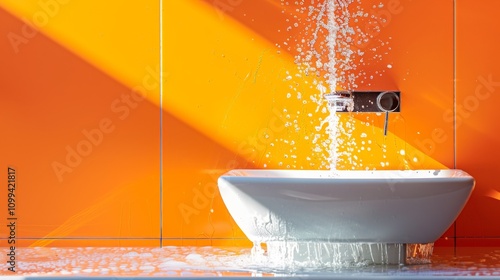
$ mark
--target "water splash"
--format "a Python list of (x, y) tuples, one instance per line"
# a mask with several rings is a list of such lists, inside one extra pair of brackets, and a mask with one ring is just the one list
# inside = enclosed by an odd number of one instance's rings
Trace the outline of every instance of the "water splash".
[[(339, 30), (339, 26), (336, 20), (335, 12), (336, 8), (335, 2), (332, 0), (325, 2), (327, 13), (327, 26), (328, 34), (326, 39), (327, 43), (328, 51), (328, 63), (325, 65), (328, 73), (327, 75), (330, 92), (335, 92), (337, 88), (337, 75), (336, 48), (337, 44), (336, 42), (337, 38), (337, 34)], [(335, 137), (331, 139), (336, 139)]]
[[(369, 7), (358, 0), (293, 1), (281, 0), (284, 11), (290, 15), (287, 20), (294, 35), (286, 40), (286, 44), (278, 44), (280, 49), (283, 46), (295, 56), (296, 69), (288, 71), (283, 76), (284, 82), (290, 85), (290, 90), (284, 93), (288, 101), (302, 104), (303, 114), (292, 115), (287, 130), (293, 138), (297, 133), (306, 134), (304, 138), (312, 146), (306, 161), (296, 160), (284, 159), (279, 168), (308, 169), (326, 169), (335, 170), (375, 168), (374, 163), (363, 164), (362, 156), (354, 157), (363, 150), (379, 149), (376, 145), (367, 145), (361, 149), (356, 147), (353, 130), (355, 123), (352, 115), (342, 115), (329, 110), (323, 95), (340, 90), (353, 90), (371, 85), (386, 69), (390, 69), (392, 65), (370, 72), (364, 66), (382, 60), (383, 55), (390, 50), (389, 41), (380, 36), (381, 28), (390, 23), (380, 16), (387, 5), (379, 4)], [(366, 132), (372, 131), (373, 118), (367, 121)], [(296, 149), (290, 149), (286, 154), (296, 153)], [(288, 145), (280, 145), (281, 153)]]
[[(324, 268), (316, 267), (300, 269), (272, 269), (266, 264), (254, 264), (250, 258), (249, 248), (242, 248), (202, 246), (164, 246), (163, 248), (143, 247), (94, 247), (90, 248), (74, 247), (45, 248), (37, 247), (18, 248), (20, 257), (16, 276), (11, 276), (11, 272), (6, 269), (5, 264), (0, 271), (0, 279), (12, 277), (18, 279), (44, 277), (61, 279), (72, 278), (110, 278), (183, 277), (253, 277), (272, 276), (279, 277), (336, 279), (345, 278), (351, 279), (356, 278), (384, 279), (395, 278), (413, 279), (456, 278), (488, 277), (499, 279), (500, 253), (499, 248), (475, 247), (465, 247), (455, 253), (452, 248), (440, 247), (436, 250), (432, 264), (411, 266), (403, 266), (387, 265), (337, 268), (328, 267)], [(1, 255), (0, 262), (6, 264), (7, 256)]]
[[(354, 76), (348, 74), (349, 70), (355, 68), (352, 64), (351, 57), (352, 53), (350, 43), (352, 42), (351, 35), (355, 33), (349, 23), (351, 17), (348, 7), (355, 1), (351, 0), (328, 0), (316, 6), (310, 6), (308, 16), (311, 20), (308, 23), (312, 30), (312, 38), (306, 46), (306, 55), (302, 57), (298, 55), (297, 60), (306, 74), (314, 70), (319, 78), (316, 87), (319, 93), (313, 98), (316, 102), (318, 107), (317, 111), (322, 107), (322, 112), (326, 113), (326, 117), (320, 121), (320, 124), (315, 128), (319, 132), (324, 132), (328, 135), (328, 139), (320, 143), (316, 143), (314, 151), (321, 153), (327, 158), (320, 167), (332, 170), (336, 170), (342, 157), (343, 152), (339, 149), (344, 145), (341, 143), (340, 136), (342, 131), (340, 115), (329, 107), (322, 96), (326, 93), (334, 92), (340, 89), (350, 89), (356, 87)], [(327, 61), (323, 61), (326, 57)]]
[[(323, 95), (330, 93), (333, 88), (355, 90), (380, 89), (372, 86), (387, 78), (379, 78), (386, 71), (391, 71), (389, 65), (394, 66), (394, 62), (386, 59), (385, 55), (390, 51), (392, 38), (380, 33), (391, 21), (383, 17), (390, 11), (387, 4), (369, 6), (363, 1), (355, 0), (315, 1), (293, 1), (281, 0), (285, 12), (289, 15), (287, 19), (293, 32), (286, 40), (287, 44), (281, 44), (280, 49), (285, 49), (295, 57), (296, 67), (284, 69), (279, 73), (288, 89), (280, 94), (281, 101), (275, 104), (282, 104), (278, 111), (288, 110), (281, 119), (285, 124), (285, 129), (269, 142), (264, 155), (257, 164), (268, 168), (291, 169), (348, 170), (411, 169), (422, 164), (420, 157), (410, 152), (403, 156), (398, 151), (407, 147), (396, 135), (404, 135), (405, 120), (398, 114), (391, 118), (391, 134), (387, 137), (379, 137), (381, 133), (378, 129), (383, 123), (383, 114), (345, 113), (337, 114), (330, 111)], [(336, 32), (335, 49), (329, 48), (327, 37), (331, 34), (329, 26)], [(360, 133), (365, 133), (370, 141), (360, 144)], [(334, 68), (330, 67), (330, 57), (335, 53)], [(333, 17), (329, 13), (329, 7), (334, 10)], [(329, 75), (334, 69), (336, 75)], [(295, 141), (295, 145), (291, 145), (291, 140)], [(331, 117), (335, 114), (339, 118)]]
[(390, 264), (394, 265), (413, 264), (429, 264), (433, 249), (433, 243), (423, 244), (393, 244), (371, 243), (344, 243), (309, 241), (293, 241), (288, 240), (282, 241), (259, 242), (255, 243), (252, 249), (252, 261), (257, 265), (264, 265), (268, 267), (283, 268), (294, 270), (306, 268), (313, 268), (318, 269), (325, 268), (358, 267), (376, 264)]
[[(372, 30), (370, 36), (358, 26), (367, 26), (370, 20), (378, 20), (362, 10), (360, 0), (327, 0), (323, 1), (311, 1), (307, 7), (302, 3), (296, 11), (307, 14), (297, 20), (303, 27), (302, 39), (290, 40), (285, 44), (294, 55), (297, 68), (297, 73), (287, 71), (284, 76), (284, 82), (290, 84), (290, 90), (286, 94), (287, 99), (293, 99), (294, 96), (305, 105), (309, 104), (316, 105), (315, 111), (309, 111), (306, 121), (314, 123), (312, 133), (304, 138), (314, 145), (308, 161), (312, 158), (321, 159), (320, 166), (311, 165), (311, 169), (328, 169), (333, 170), (362, 168), (362, 159), (355, 155), (357, 149), (370, 151), (371, 139), (362, 140), (363, 147), (356, 147), (354, 128), (354, 121), (348, 117), (344, 118), (334, 110), (331, 110), (323, 96), (328, 93), (344, 90), (353, 90), (358, 88), (358, 82), (374, 79), (358, 69), (356, 63), (366, 64), (362, 57), (366, 53), (375, 52), (375, 48), (360, 48), (374, 38)], [(376, 244), (354, 243), (312, 242), (290, 240), (284, 231), (279, 240), (262, 240), (253, 244), (252, 259), (255, 263), (268, 266), (298, 268), (310, 267), (312, 268), (377, 264), (397, 264), (406, 262), (405, 257), (411, 253), (414, 261), (426, 262), (433, 247), (409, 247), (402, 244)], [(295, 121), (304, 116), (297, 112), (295, 120), (284, 108), (284, 113), (289, 124), (300, 127)], [(283, 162), (291, 157), (287, 151), (283, 156)], [(372, 130), (371, 122), (366, 120), (366, 128)], [(360, 132), (358, 137), (367, 138), (366, 132)], [(415, 248), (419, 248), (421, 254), (414, 254)], [(291, 42), (296, 42), (295, 50), (291, 50), (292, 46)], [(288, 144), (287, 140), (279, 139), (281, 143)], [(280, 162), (280, 167), (290, 167)], [(389, 165), (385, 159), (383, 165)], [(351, 6), (357, 3), (356, 7)]]

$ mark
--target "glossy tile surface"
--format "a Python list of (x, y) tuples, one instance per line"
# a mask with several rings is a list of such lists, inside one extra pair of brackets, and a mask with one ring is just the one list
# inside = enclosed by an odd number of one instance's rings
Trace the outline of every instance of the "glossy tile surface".
[(274, 277), (285, 278), (294, 277), (349, 279), (431, 279), (476, 278), (489, 277), (500, 278), (500, 248), (459, 248), (454, 255), (453, 248), (437, 248), (432, 259), (432, 264), (404, 266), (386, 266), (382, 265), (372, 266), (324, 268), (318, 269), (301, 269), (297, 267), (272, 267), (268, 264), (260, 263), (250, 257), (250, 248), (183, 247), (143, 248), (112, 248), (101, 247), (97, 248), (25, 248), (17, 250), (17, 273), (7, 272), (6, 255), (2, 253), (0, 274), (3, 279), (32, 279), (32, 277), (77, 277), (82, 278), (119, 277), (135, 278), (156, 277), (235, 277)]

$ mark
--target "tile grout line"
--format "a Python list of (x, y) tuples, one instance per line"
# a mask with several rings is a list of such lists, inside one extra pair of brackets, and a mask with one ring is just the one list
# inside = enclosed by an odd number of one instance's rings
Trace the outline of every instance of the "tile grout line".
[[(456, 115), (456, 103), (457, 95), (456, 97), (457, 89), (456, 81), (457, 76), (456, 67), (456, 25), (457, 5), (456, 0), (453, 0), (453, 32), (452, 36), (453, 46), (453, 168), (456, 169), (457, 167), (457, 146)], [(454, 252), (456, 256), (457, 242), (457, 223), (455, 219), (454, 226)]]
[(457, 145), (456, 118), (456, 114), (457, 92), (456, 77), (457, 79), (456, 58), (456, 22), (457, 24), (456, 17), (456, 0), (454, 0), (453, 3), (453, 150), (454, 148), (453, 155), (453, 166), (455, 170), (457, 167), (457, 148), (456, 143)]
[(163, 1), (159, 0), (159, 9), (160, 7), (159, 16), (159, 52), (160, 86), (160, 101), (159, 140), (159, 153), (160, 151), (159, 160), (159, 196), (160, 194), (159, 205), (160, 210), (159, 217), (159, 232), (160, 236), (159, 241), (159, 247), (162, 248), (163, 246), (163, 183), (163, 122), (163, 43), (162, 39), (163, 29)]

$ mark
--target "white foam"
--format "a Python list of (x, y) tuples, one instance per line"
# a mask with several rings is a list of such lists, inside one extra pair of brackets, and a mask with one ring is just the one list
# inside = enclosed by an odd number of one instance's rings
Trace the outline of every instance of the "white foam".
[(150, 265), (142, 265), (144, 266), (140, 266), (139, 269), (143, 271), (150, 272), (155, 271), (156, 268), (154, 266)]
[(139, 253), (137, 252), (130, 252), (123, 255), (125, 257), (135, 257), (139, 256)]

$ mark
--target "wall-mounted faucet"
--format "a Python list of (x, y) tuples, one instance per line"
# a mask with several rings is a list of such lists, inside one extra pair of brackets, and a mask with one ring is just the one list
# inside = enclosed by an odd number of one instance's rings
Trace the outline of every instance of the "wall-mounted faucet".
[(325, 94), (324, 97), (328, 102), (328, 106), (336, 112), (385, 112), (384, 135), (387, 135), (387, 131), (389, 116), (389, 112), (400, 112), (401, 104), (400, 97), (401, 93), (398, 91), (336, 91), (336, 92)]

